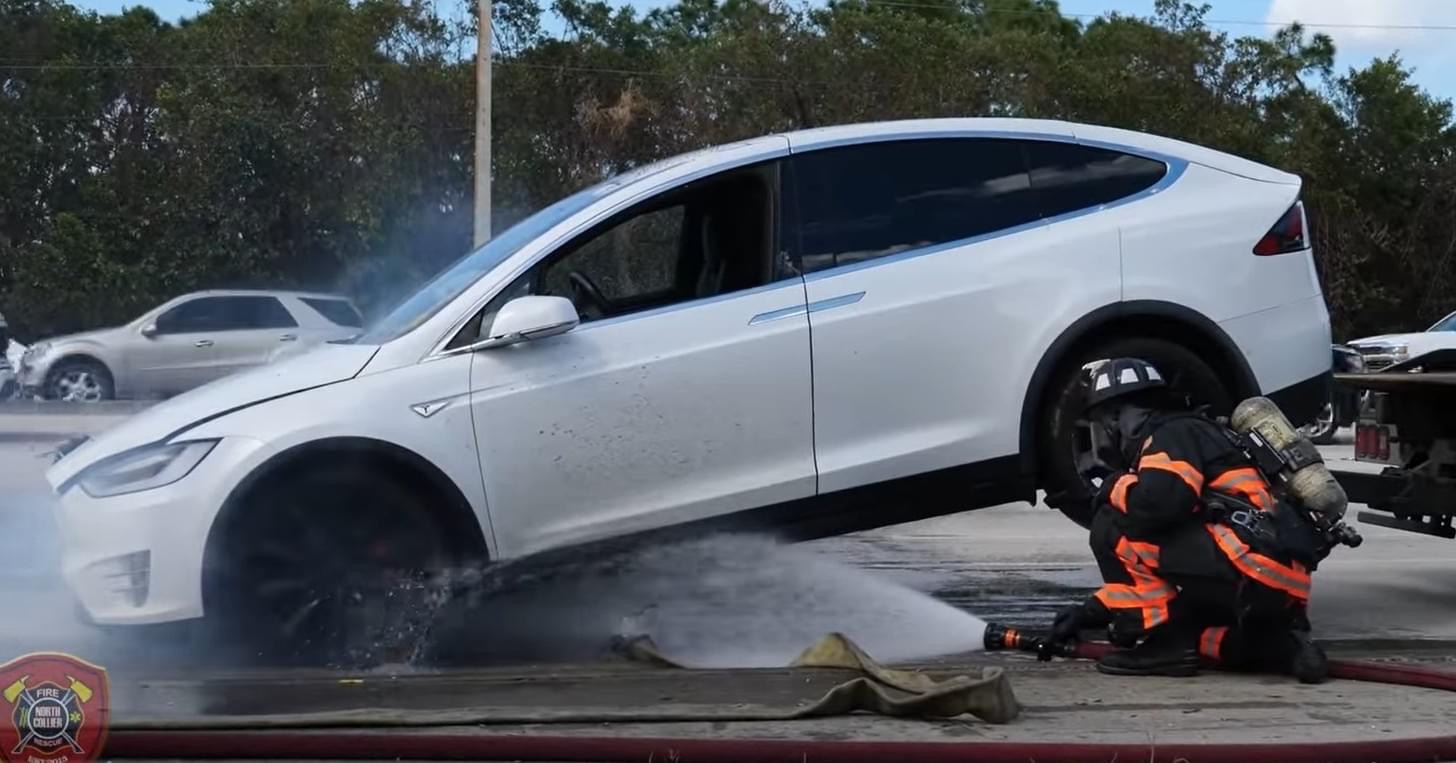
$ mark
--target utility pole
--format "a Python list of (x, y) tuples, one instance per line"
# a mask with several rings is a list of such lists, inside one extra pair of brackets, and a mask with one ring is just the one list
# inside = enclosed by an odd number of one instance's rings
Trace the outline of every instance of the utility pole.
[(474, 200), (474, 245), (479, 246), (491, 238), (491, 84), (492, 0), (478, 0), (478, 31), (476, 76), (477, 86), (477, 101), (475, 135)]

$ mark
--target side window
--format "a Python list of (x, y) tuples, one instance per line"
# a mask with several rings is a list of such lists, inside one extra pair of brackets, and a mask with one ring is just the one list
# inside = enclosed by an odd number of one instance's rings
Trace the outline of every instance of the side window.
[(1164, 163), (1115, 151), (1082, 145), (1048, 141), (1031, 141), (1026, 143), (1031, 182), (1040, 202), (1043, 215), (1049, 217), (1106, 204), (1143, 191), (1160, 181), (1168, 170)]
[(300, 300), (331, 322), (340, 326), (355, 328), (363, 327), (363, 319), (351, 302), (341, 299), (328, 299), (304, 297)]
[(226, 308), (225, 299), (217, 297), (204, 297), (185, 302), (172, 308), (158, 317), (155, 323), (158, 333), (164, 334), (185, 333), (217, 330), (225, 323)]
[(179, 305), (160, 316), (156, 322), (158, 332), (163, 334), (256, 329), (289, 328), (297, 326), (296, 320), (275, 297), (233, 297), (202, 297)]
[(1017, 141), (983, 138), (951, 138), (871, 143), (812, 151), (795, 157), (793, 171), (797, 195), (802, 264), (806, 272), (873, 259), (904, 251), (968, 238), (1035, 221), (1040, 215), (1034, 202), (1021, 144)]
[(298, 325), (291, 313), (277, 298), (261, 296), (250, 297), (232, 297), (226, 298), (230, 303), (227, 329), (245, 330), (250, 329), (263, 329), (292, 328)]
[(571, 299), (584, 323), (682, 303), (756, 287), (794, 274), (778, 267), (776, 222), (779, 202), (777, 161), (731, 170), (667, 192), (613, 217), (547, 256), (494, 297), (481, 312), (450, 341), (449, 348), (465, 346), (491, 334), (492, 321), (507, 301), (526, 295), (560, 296)]
[(652, 300), (656, 297), (670, 295), (677, 286), (684, 266), (684, 239), (688, 211), (683, 203), (664, 208), (648, 211), (624, 221), (588, 241), (573, 252), (544, 268), (541, 294), (577, 299), (581, 290), (610, 304), (626, 305)]

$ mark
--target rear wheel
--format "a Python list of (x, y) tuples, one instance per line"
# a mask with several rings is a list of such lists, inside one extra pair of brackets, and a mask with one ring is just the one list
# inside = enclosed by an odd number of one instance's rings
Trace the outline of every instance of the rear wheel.
[(221, 633), (244, 642), (250, 651), (265, 661), (354, 668), (407, 658), (415, 651), (441, 594), (440, 578), (455, 562), (449, 538), (426, 504), (426, 494), (392, 475), (352, 465), (295, 471), (270, 478), (270, 486), (256, 493), (222, 530), (219, 546), (208, 563), (207, 617), (222, 627)]
[(1334, 408), (1333, 400), (1325, 404), (1314, 421), (1300, 427), (1300, 431), (1308, 437), (1313, 443), (1321, 445), (1334, 443), (1336, 433), (1340, 427)]
[(1094, 486), (1079, 475), (1077, 467), (1078, 459), (1091, 448), (1087, 430), (1081, 419), (1084, 392), (1083, 367), (1093, 362), (1114, 357), (1135, 357), (1151, 363), (1163, 374), (1174, 393), (1195, 405), (1210, 405), (1215, 414), (1229, 414), (1234, 404), (1231, 394), (1217, 372), (1195, 353), (1170, 341), (1148, 338), (1120, 338), (1090, 346), (1071, 355), (1058, 367), (1042, 405), (1038, 433), (1038, 465), (1041, 486), (1046, 492), (1045, 502), (1084, 527), (1090, 527)]

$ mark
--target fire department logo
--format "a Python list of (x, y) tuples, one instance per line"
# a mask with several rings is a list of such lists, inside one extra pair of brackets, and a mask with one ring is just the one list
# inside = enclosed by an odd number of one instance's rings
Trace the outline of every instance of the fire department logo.
[(22, 656), (0, 667), (0, 683), (4, 704), (0, 712), (8, 716), (9, 722), (0, 721), (0, 754), (7, 763), (82, 763), (93, 760), (98, 756), (105, 741), (109, 717), (109, 688), (105, 669), (71, 656), (57, 653), (37, 653)]

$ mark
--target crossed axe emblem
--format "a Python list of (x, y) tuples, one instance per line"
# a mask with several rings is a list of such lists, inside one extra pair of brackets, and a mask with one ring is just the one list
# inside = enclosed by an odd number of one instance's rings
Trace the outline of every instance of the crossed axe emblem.
[[(3, 690), (3, 698), (12, 705), (18, 701), (23, 703), (27, 712), (33, 709), (38, 700), (27, 685), (30, 675), (23, 675)], [(81, 704), (89, 702), (94, 694), (91, 688), (73, 676), (67, 675), (68, 687), (59, 702), (69, 712), (74, 710), (73, 704), (78, 698)], [(59, 731), (59, 737), (66, 742), (78, 753), (83, 752), (83, 748), (75, 738), (68, 724)], [(38, 734), (32, 725), (21, 738), (11, 753), (19, 754)]]

